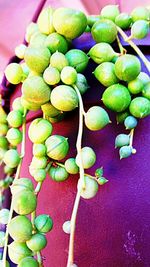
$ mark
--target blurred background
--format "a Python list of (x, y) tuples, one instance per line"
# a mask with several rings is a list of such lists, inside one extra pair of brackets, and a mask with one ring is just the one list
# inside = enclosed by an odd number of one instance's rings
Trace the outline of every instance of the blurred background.
[[(0, 0), (0, 72), (2, 73), (9, 59), (14, 53), (15, 46), (21, 43), (24, 37), (25, 30), (30, 21), (31, 21), (34, 14), (39, 5), (43, 1), (39, 0), (21, 0), (23, 1), (17, 0)], [(91, 0), (93, 1), (85, 0), (75, 0), (71, 1), (65, 0), (49, 0), (45, 1), (45, 6), (50, 5), (55, 8), (62, 6), (65, 6), (74, 8), (79, 9), (83, 11), (87, 14), (99, 14), (101, 9), (104, 5), (111, 4), (119, 4), (121, 11), (126, 11), (130, 12), (135, 6), (142, 5), (146, 6), (150, 4), (149, 0), (143, 0), (145, 1), (137, 0), (132, 0), (128, 1), (122, 0)]]

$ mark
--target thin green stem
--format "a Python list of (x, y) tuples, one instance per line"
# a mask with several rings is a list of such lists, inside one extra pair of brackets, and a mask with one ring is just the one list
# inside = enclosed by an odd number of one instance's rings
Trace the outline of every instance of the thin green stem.
[(41, 254), (40, 252), (37, 252), (37, 260), (39, 264), (39, 267), (43, 267), (43, 263), (42, 259)]
[[(34, 222), (36, 217), (36, 210), (32, 212), (31, 215), (31, 219), (32, 225), (34, 230), (33, 231), (33, 235), (36, 231), (35, 230)], [(40, 251), (36, 253), (37, 257), (37, 262), (38, 260), (39, 267), (44, 267), (42, 261), (42, 259)], [(34, 191), (37, 196), (38, 196), (39, 193), (41, 189), (42, 183), (43, 182), (38, 182), (37, 187), (36, 185), (35, 191)]]
[(75, 200), (71, 218), (71, 227), (69, 245), (69, 251), (68, 256), (67, 267), (71, 267), (73, 265), (74, 261), (74, 244), (75, 234), (76, 222), (77, 214), (79, 206), (81, 195), (81, 190), (86, 187), (85, 186), (84, 171), (83, 165), (81, 152), (82, 146), (83, 125), (83, 116), (85, 116), (85, 112), (84, 110), (82, 98), (77, 86), (73, 85), (74, 88), (78, 96), (79, 102), (79, 126), (77, 140), (76, 144), (77, 150), (77, 152), (79, 156), (79, 162), (80, 178), (82, 182), (82, 187), (77, 189), (77, 192)]
[(127, 37), (129, 38), (126, 39), (126, 41), (129, 41), (133, 39), (133, 36), (131, 35)]
[(80, 192), (81, 193), (78, 189), (76, 196), (73, 209), (71, 219), (71, 230), (70, 234), (69, 247), (69, 251), (68, 258), (67, 267), (71, 267), (73, 265), (74, 261), (74, 242), (75, 236), (76, 220), (77, 214), (80, 201), (81, 194), (80, 196)]
[(122, 45), (118, 36), (117, 34), (117, 39), (116, 37), (118, 45), (121, 55), (123, 55), (127, 53), (127, 51)]
[(43, 182), (38, 182), (34, 192), (35, 192), (36, 195), (38, 195), (41, 189), (42, 185)]
[(135, 154), (136, 153), (136, 149), (134, 148), (133, 147), (133, 143), (134, 133), (135, 129), (131, 129), (129, 136), (130, 136), (130, 141), (129, 145), (132, 149), (132, 154)]
[[(80, 92), (76, 85), (73, 85), (73, 87), (75, 90), (78, 96), (79, 102), (79, 115), (85, 116), (86, 113), (84, 109), (83, 102)], [(77, 141), (78, 143), (78, 139), (77, 137)], [(81, 119), (80, 116), (79, 118)]]
[(84, 174), (92, 179), (97, 181), (97, 177), (90, 175), (86, 173)]
[(59, 166), (65, 168), (65, 165), (61, 163), (58, 162), (54, 162)]
[[(31, 220), (33, 229), (35, 228), (34, 223), (34, 222), (36, 215), (36, 210), (32, 212), (31, 215)], [(35, 231), (33, 231), (33, 232), (34, 232)]]
[(80, 176), (80, 178), (82, 182), (82, 188), (85, 189), (85, 186), (84, 171), (82, 157), (81, 151), (82, 147), (82, 143), (83, 127), (83, 116), (85, 116), (85, 114), (82, 98), (80, 93), (76, 85), (73, 86), (78, 96), (79, 102), (79, 124), (77, 140), (76, 145), (78, 155), (79, 159)]
[(53, 162), (54, 161), (50, 161), (47, 165), (45, 169), (46, 173), (48, 173)]
[(24, 122), (22, 126), (22, 138), (21, 153), (21, 157), (22, 159), (25, 155), (25, 151), (26, 137), (26, 116), (24, 119)]
[(150, 63), (148, 59), (147, 61), (147, 59), (142, 52), (132, 40), (130, 40), (130, 39), (124, 32), (121, 28), (117, 26), (117, 29), (121, 36), (123, 37), (124, 41), (128, 42), (130, 45), (135, 51), (141, 59), (147, 68), (150, 73)]
[[(21, 147), (21, 151), (20, 162), (17, 168), (16, 174), (14, 179), (13, 184), (18, 178), (19, 180), (20, 172), (23, 160), (25, 153), (25, 147), (26, 141), (25, 143), (26, 138), (25, 140), (26, 128), (26, 114), (24, 114), (22, 129), (22, 135), (23, 137)], [(11, 201), (9, 216), (8, 222), (5, 235), (5, 241), (3, 255), (3, 267), (6, 267), (6, 260), (7, 255), (8, 239), (9, 235), (8, 231), (8, 227), (11, 221), (13, 214), (13, 201)]]
[(129, 144), (132, 148), (133, 144), (133, 140), (134, 134), (134, 129), (131, 129), (129, 136), (130, 134), (130, 144)]

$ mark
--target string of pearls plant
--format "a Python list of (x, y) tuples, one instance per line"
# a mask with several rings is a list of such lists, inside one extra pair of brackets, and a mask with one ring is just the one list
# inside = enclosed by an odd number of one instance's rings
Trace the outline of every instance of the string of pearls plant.
[[(150, 10), (144, 7), (138, 7), (133, 10), (130, 15), (126, 13), (120, 13), (118, 6), (114, 5), (108, 5), (101, 10), (100, 15), (86, 16), (83, 12), (68, 8), (59, 8), (55, 10), (49, 6), (42, 10), (36, 23), (30, 23), (27, 28), (25, 38), (28, 45), (21, 44), (15, 48), (15, 55), (20, 59), (20, 63), (10, 63), (4, 71), (8, 82), (15, 85), (21, 84), (21, 96), (16, 98), (13, 102), (11, 111), (7, 115), (2, 106), (2, 100), (0, 107), (0, 161), (6, 175), (5, 179), (0, 181), (0, 223), (6, 225), (6, 232), (0, 232), (0, 246), (4, 248), (0, 266), (6, 267), (10, 266), (6, 258), (8, 253), (9, 259), (19, 267), (44, 267), (41, 251), (47, 244), (46, 233), (53, 229), (53, 221), (49, 214), (35, 215), (38, 207), (38, 196), (47, 174), (56, 182), (63, 182), (71, 175), (79, 175), (77, 186), (77, 192), (72, 213), (69, 220), (63, 223), (63, 231), (70, 235), (69, 248), (67, 267), (76, 267), (74, 256), (74, 242), (77, 214), (81, 198), (88, 199), (92, 198), (98, 193), (99, 185), (103, 185), (108, 181), (103, 175), (103, 167), (96, 169), (93, 176), (86, 171), (96, 163), (96, 155), (92, 147), (82, 146), (83, 127), (84, 123), (90, 131), (99, 131), (111, 122), (107, 111), (99, 105), (93, 106), (85, 112), (82, 97), (89, 88), (87, 79), (83, 73), (90, 63), (89, 59), (98, 65), (91, 74), (105, 87), (101, 97), (104, 105), (107, 109), (116, 112), (117, 123), (123, 123), (128, 133), (122, 133), (117, 136), (115, 142), (115, 147), (119, 148), (120, 159), (126, 158), (136, 153), (133, 143), (134, 132), (139, 120), (150, 114), (150, 76), (142, 71), (139, 57), (143, 62), (150, 73), (150, 63), (132, 39), (145, 39), (149, 32)], [(76, 145), (76, 154), (71, 159), (67, 157), (69, 149), (69, 141), (67, 136), (52, 133), (56, 123), (63, 119), (75, 108), (79, 114), (79, 124)], [(26, 117), (29, 112), (41, 110), (43, 115), (33, 120), (30, 124), (28, 134), (29, 138), (33, 144), (33, 157), (29, 167), (29, 172), (38, 185), (34, 188), (33, 183), (29, 177), (20, 177), (20, 172), (24, 161), (27, 156), (25, 152), (26, 144)], [(74, 49), (71, 41), (85, 33), (89, 32), (96, 43), (86, 53), (80, 49)], [(2, 209), (3, 193), (10, 185), (12, 197), (10, 209)], [(128, 54), (120, 42), (120, 35), (134, 49), (138, 56)], [(119, 52), (110, 45), (116, 42), (118, 44)], [(130, 30), (130, 37), (125, 32), (126, 28)], [(9, 236), (14, 240), (8, 245)], [(18, 215), (13, 216), (14, 212)]]

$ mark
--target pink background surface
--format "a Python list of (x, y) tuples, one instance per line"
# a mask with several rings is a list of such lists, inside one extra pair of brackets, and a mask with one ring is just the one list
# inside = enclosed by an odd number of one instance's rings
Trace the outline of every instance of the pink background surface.
[[(84, 128), (83, 146), (90, 146), (95, 150), (97, 157), (97, 163), (90, 171), (91, 175), (97, 167), (104, 166), (104, 175), (109, 179), (109, 183), (101, 187), (96, 197), (88, 201), (83, 199), (81, 201), (77, 221), (76, 241), (75, 252), (75, 263), (80, 267), (150, 267), (150, 261), (149, 245), (150, 241), (150, 212), (150, 181), (149, 177), (150, 139), (150, 122), (149, 118), (141, 120), (136, 130), (134, 144), (137, 149), (137, 154), (128, 159), (120, 161), (118, 155), (118, 151), (114, 149), (114, 140), (117, 134), (124, 131), (123, 127), (115, 125), (114, 115), (110, 113), (113, 124), (107, 126), (104, 130), (93, 133)], [(48, 177), (44, 184), (41, 192), (39, 196), (38, 213), (48, 213), (54, 219), (54, 228), (52, 232), (48, 234), (48, 247), (42, 252), (45, 257), (45, 267), (62, 267), (66, 266), (69, 236), (63, 233), (62, 228), (62, 223), (70, 218), (76, 191), (77, 176), (71, 176), (69, 180), (63, 183), (57, 183), (53, 181)], [(0, 12), (1, 18), (0, 22), (1, 32), (0, 46), (2, 58), (0, 65), (2, 69), (13, 52), (16, 45), (20, 43), (23, 38), (26, 25), (28, 24), (39, 1), (3, 1), (0, 2)], [(69, 138), (70, 148), (70, 156), (75, 156), (76, 152), (75, 147), (75, 143), (78, 125), (78, 116), (77, 111), (75, 111), (67, 116), (66, 120), (54, 126), (53, 134), (61, 134)], [(88, 78), (91, 88), (84, 98), (85, 107), (86, 111), (92, 105), (99, 104), (103, 88), (89, 75)], [(28, 167), (32, 157), (32, 150), (31, 143), (28, 139), (26, 147), (26, 155), (21, 173), (21, 177), (29, 177)], [(126, 2), (122, 0), (121, 7), (125, 10), (136, 4), (131, 1), (130, 5)], [(93, 13), (95, 0), (90, 6), (91, 13)], [(20, 94), (18, 89), (11, 99)], [(74, 7), (74, 2), (70, 2), (70, 6)], [(63, 5), (59, 1), (55, 4)]]

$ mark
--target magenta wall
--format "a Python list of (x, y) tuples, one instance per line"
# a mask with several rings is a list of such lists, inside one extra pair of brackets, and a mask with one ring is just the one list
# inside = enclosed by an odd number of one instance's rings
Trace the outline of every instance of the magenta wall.
[[(149, 245), (150, 241), (150, 228), (149, 224), (150, 220), (150, 182), (149, 171), (150, 145), (150, 119), (148, 118), (141, 120), (136, 130), (134, 144), (137, 150), (137, 154), (128, 159), (120, 161), (118, 153), (114, 148), (114, 140), (117, 134), (124, 131), (123, 127), (116, 125), (114, 115), (110, 113), (113, 123), (101, 131), (94, 133), (86, 129), (84, 131), (83, 145), (91, 146), (95, 150), (97, 157), (97, 164), (90, 171), (91, 175), (97, 167), (104, 166), (104, 174), (109, 179), (109, 183), (100, 188), (99, 192), (96, 197), (90, 200), (81, 199), (77, 221), (76, 241), (75, 252), (75, 262), (80, 267), (150, 267), (150, 261)], [(39, 197), (38, 213), (48, 213), (54, 219), (54, 227), (52, 232), (48, 236), (48, 247), (42, 252), (45, 257), (45, 267), (62, 267), (66, 266), (69, 236), (63, 233), (62, 228), (62, 223), (70, 218), (76, 191), (77, 176), (71, 176), (68, 181), (61, 183), (57, 183), (53, 181), (48, 177), (44, 184)], [(75, 145), (78, 123), (78, 116), (77, 111), (75, 111), (67, 117), (65, 121), (54, 125), (53, 134), (61, 134), (69, 138), (70, 148), (70, 156), (76, 156)], [(88, 78), (91, 88), (84, 98), (85, 108), (100, 103), (102, 88), (90, 75)], [(28, 138), (26, 149), (26, 155), (21, 173), (21, 177), (29, 177), (28, 167), (32, 157), (32, 147)], [(31, 12), (34, 9), (35, 1), (30, 1)], [(16, 90), (11, 100), (20, 93)], [(144, 52), (148, 55), (148, 49), (143, 47)], [(91, 43), (86, 40), (84, 44)], [(26, 6), (24, 9), (26, 15)]]

